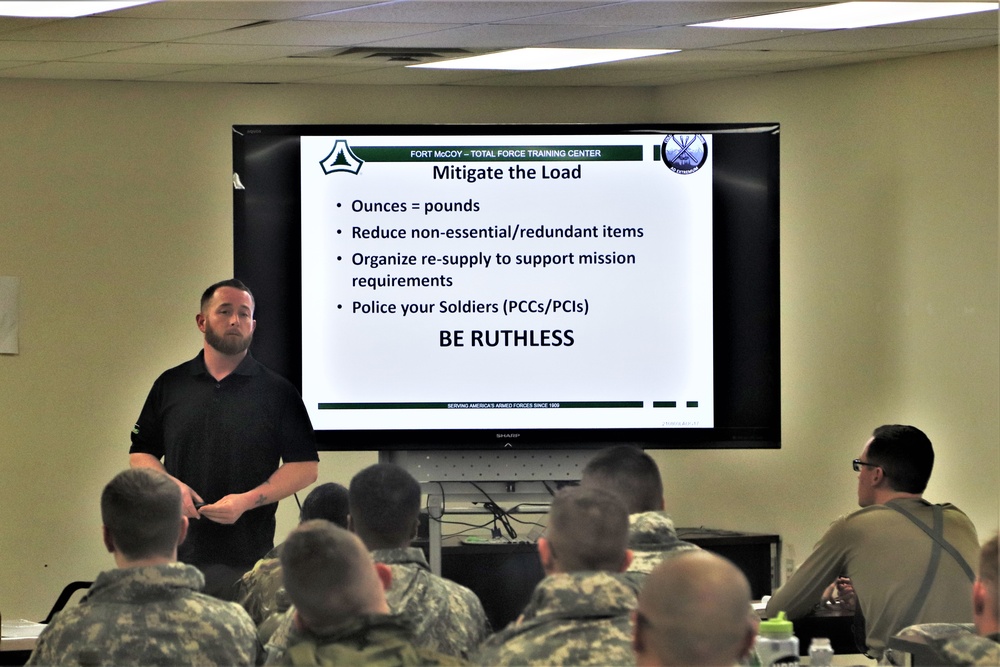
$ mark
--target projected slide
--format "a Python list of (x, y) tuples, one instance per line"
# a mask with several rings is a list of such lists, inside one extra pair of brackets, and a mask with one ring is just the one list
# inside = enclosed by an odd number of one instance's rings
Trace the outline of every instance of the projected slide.
[(708, 135), (557, 135), (547, 136), (302, 136), (301, 147), (303, 397), (317, 429), (445, 429), (500, 428), (515, 422), (521, 428), (705, 428), (713, 426), (712, 137)]

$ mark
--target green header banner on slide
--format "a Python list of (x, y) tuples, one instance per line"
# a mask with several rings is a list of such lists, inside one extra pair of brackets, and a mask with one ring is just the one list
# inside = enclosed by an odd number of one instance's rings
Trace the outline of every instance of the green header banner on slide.
[(372, 162), (475, 162), (486, 161), (495, 162), (516, 161), (520, 162), (539, 161), (643, 161), (643, 145), (557, 145), (553, 146), (405, 146), (393, 147), (371, 146), (350, 147), (354, 154), (361, 160)]

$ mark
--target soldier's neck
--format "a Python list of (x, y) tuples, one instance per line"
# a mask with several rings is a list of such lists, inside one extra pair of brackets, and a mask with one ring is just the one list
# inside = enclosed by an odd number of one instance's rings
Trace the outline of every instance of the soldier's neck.
[(119, 552), (115, 552), (114, 554), (117, 567), (120, 569), (126, 569), (162, 565), (176, 562), (176, 556), (154, 556), (136, 559), (129, 559)]

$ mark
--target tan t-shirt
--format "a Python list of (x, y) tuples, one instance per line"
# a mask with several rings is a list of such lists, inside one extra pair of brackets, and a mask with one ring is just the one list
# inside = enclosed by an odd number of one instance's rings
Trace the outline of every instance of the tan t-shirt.
[[(866, 622), (867, 642), (871, 655), (881, 655), (890, 637), (902, 629), (907, 620), (902, 617), (909, 608), (923, 581), (930, 560), (933, 541), (927, 534), (900, 513), (885, 505), (872, 505), (837, 519), (817, 544), (811, 554), (786, 584), (773, 595), (767, 606), (767, 616), (772, 617), (783, 609), (791, 620), (808, 614), (820, 600), (823, 590), (839, 576), (850, 576)], [(912, 623), (947, 622), (972, 622), (971, 581), (953, 557), (943, 550), (936, 575), (925, 602)], [(953, 545), (973, 569), (977, 568), (979, 543), (975, 527), (965, 514), (949, 503), (943, 506), (944, 538)], [(930, 527), (933, 523), (932, 505), (921, 499), (903, 499), (894, 501)]]

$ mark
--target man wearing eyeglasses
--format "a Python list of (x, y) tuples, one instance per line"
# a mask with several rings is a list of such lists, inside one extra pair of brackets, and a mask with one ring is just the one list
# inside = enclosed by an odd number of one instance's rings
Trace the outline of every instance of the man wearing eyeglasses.
[(792, 577), (771, 597), (765, 613), (771, 618), (783, 609), (791, 620), (808, 614), (821, 599), (822, 593), (829, 583), (841, 577), (849, 577), (857, 599), (857, 615), (863, 618), (868, 655), (881, 659), (889, 637), (910, 624), (934, 622), (971, 622), (970, 597), (979, 542), (974, 525), (962, 511), (950, 504), (933, 505), (922, 498), (933, 467), (934, 455), (932, 444), (923, 432), (912, 426), (888, 425), (877, 427), (852, 465), (858, 476), (858, 504), (863, 508), (836, 520)]

